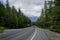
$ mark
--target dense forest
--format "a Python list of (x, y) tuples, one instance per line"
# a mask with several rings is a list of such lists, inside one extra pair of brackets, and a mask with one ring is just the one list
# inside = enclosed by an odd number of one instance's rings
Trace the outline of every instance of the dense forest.
[(37, 19), (36, 25), (42, 28), (47, 28), (51, 30), (56, 32), (60, 32), (60, 0), (56, 0), (52, 1), (54, 0), (47, 1), (45, 0), (44, 7), (43, 9), (42, 7), (41, 15), (38, 20)]
[(0, 4), (0, 27), (8, 28), (12, 29), (10, 28), (23, 28), (27, 27), (31, 25), (31, 20), (21, 12), (20, 7), (17, 12), (17, 10), (16, 10), (14, 6), (10, 7), (8, 0), (6, 1), (6, 5), (4, 5), (1, 1)]

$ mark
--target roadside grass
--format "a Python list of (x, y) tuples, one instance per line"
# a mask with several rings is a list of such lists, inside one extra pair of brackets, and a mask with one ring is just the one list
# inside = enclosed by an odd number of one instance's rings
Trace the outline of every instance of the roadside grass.
[(2, 26), (0, 26), (0, 33), (3, 33), (5, 28)]

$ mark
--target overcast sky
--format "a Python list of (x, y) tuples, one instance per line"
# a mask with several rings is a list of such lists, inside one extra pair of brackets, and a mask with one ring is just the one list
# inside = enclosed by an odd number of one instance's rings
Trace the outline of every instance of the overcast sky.
[[(26, 15), (30, 17), (31, 16), (35, 16), (39, 17), (41, 14), (41, 9), (42, 9), (44, 4), (44, 0), (9, 0), (9, 2), (10, 6), (14, 5), (16, 9), (20, 8), (22, 12)], [(0, 0), (1, 1), (5, 4), (6, 2), (6, 0)]]

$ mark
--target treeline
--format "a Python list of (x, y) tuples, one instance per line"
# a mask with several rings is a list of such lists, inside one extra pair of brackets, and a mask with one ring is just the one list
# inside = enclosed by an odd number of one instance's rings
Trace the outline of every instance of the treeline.
[(5, 5), (0, 2), (0, 26), (2, 26), (6, 28), (22, 28), (30, 26), (31, 22), (31, 20), (26, 16), (22, 13), (20, 9), (17, 10), (19, 11), (16, 10), (14, 6), (10, 7), (8, 0), (6, 1), (6, 5)]
[(41, 16), (39, 18), (36, 23), (36, 25), (42, 27), (43, 28), (47, 28), (53, 31), (60, 32), (60, 0), (53, 0), (55, 1), (49, 0), (51, 1), (45, 1), (44, 6), (44, 7), (41, 12)]

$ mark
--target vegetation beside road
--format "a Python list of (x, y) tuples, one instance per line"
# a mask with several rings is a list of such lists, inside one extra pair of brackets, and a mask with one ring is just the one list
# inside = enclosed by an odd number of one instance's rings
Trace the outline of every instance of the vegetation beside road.
[(44, 7), (41, 12), (41, 15), (35, 24), (38, 26), (40, 26), (42, 28), (47, 28), (51, 30), (52, 31), (60, 33), (60, 0), (53, 0), (55, 1), (51, 0), (49, 1), (45, 1), (44, 5), (45, 3)]
[(14, 28), (12, 29), (19, 28), (23, 28), (27, 27), (31, 25), (31, 20), (21, 12), (20, 7), (17, 12), (17, 10), (16, 10), (14, 6), (10, 7), (8, 0), (6, 1), (6, 5), (1, 2), (0, 3), (0, 26), (4, 26), (2, 27), (0, 27), (0, 32), (2, 29), (2, 32), (4, 28), (8, 28), (11, 29)]
[(0, 33), (4, 32), (5, 28), (1, 26), (0, 27)]
[(14, 6), (10, 7), (8, 0), (6, 2), (6, 5), (4, 5), (1, 1), (0, 4), (0, 32), (3, 32), (4, 28), (14, 29), (19, 28), (23, 28), (33, 25), (31, 24), (36, 25), (42, 28), (46, 28), (51, 30), (52, 31), (60, 33), (60, 0), (56, 0), (52, 1), (53, 0), (47, 1), (45, 1), (44, 6), (44, 8), (42, 8), (41, 15), (37, 21), (33, 23), (31, 21), (28, 17), (24, 15), (20, 9), (19, 7), (18, 12)]

